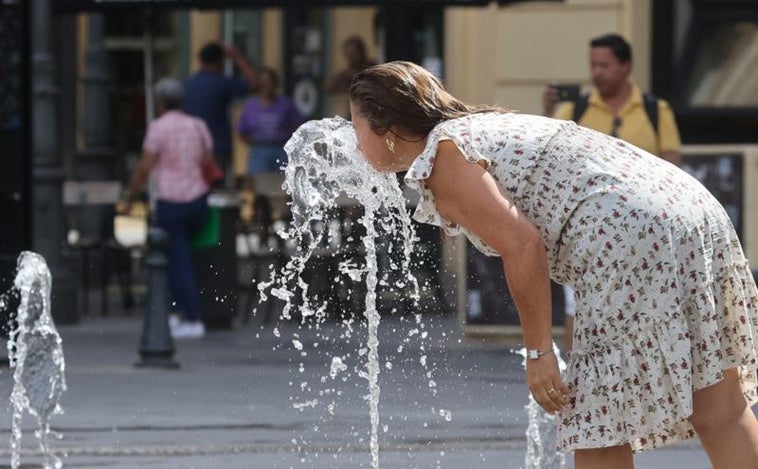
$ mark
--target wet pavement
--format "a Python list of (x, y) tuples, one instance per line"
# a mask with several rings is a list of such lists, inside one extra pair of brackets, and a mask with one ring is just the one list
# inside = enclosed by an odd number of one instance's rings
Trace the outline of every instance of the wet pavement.
[[(332, 321), (303, 327), (295, 321), (264, 326), (256, 317), (230, 331), (210, 331), (203, 340), (175, 342), (179, 370), (165, 370), (136, 368), (142, 319), (122, 316), (86, 319), (76, 325), (59, 327), (66, 357), (68, 389), (61, 400), (65, 413), (52, 418), (53, 427), (61, 436), (51, 444), (67, 468), (214, 468), (349, 468), (372, 467), (368, 443), (370, 435), (366, 380), (359, 375), (365, 363), (365, 322), (356, 319), (350, 327)], [(518, 346), (516, 338), (495, 344), (468, 341), (454, 316), (423, 315), (419, 320), (412, 316), (383, 316), (380, 328), (380, 468), (519, 468), (524, 466), (527, 397), (520, 357), (510, 351)], [(697, 442), (690, 442), (636, 457), (638, 467), (699, 469), (710, 467)], [(32, 417), (25, 418), (22, 467), (40, 467)], [(0, 407), (0, 441), (10, 439), (11, 407)], [(0, 393), (9, 396), (12, 386), (11, 372), (3, 368), (0, 372)], [(11, 466), (8, 445), (0, 443), (0, 468)], [(340, 357), (347, 369), (332, 368), (333, 357)]]

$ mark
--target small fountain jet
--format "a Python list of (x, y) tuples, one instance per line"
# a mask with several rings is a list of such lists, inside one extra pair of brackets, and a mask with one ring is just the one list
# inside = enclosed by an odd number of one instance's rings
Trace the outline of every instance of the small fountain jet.
[(21, 299), (16, 320), (16, 326), (11, 332), (8, 347), (10, 364), (14, 369), (14, 386), (11, 397), (13, 412), (11, 443), (11, 469), (17, 469), (20, 463), (21, 426), (25, 410), (36, 417), (39, 427), (36, 433), (44, 459), (44, 469), (62, 468), (62, 463), (49, 449), (50, 420), (53, 415), (61, 412), (59, 401), (66, 388), (64, 371), (65, 365), (62, 347), (62, 342), (53, 322), (50, 310), (51, 275), (44, 258), (36, 253), (25, 251), (19, 256), (17, 273), (14, 284), (20, 293)]

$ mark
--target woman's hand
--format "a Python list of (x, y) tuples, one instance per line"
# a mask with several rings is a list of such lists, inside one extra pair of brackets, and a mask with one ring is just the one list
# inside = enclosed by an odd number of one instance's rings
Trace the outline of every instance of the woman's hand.
[(231, 45), (222, 45), (222, 49), (225, 57), (226, 57), (233, 60), (237, 60), (241, 57), (241, 53), (239, 51), (235, 46)]
[(117, 214), (121, 215), (125, 215), (130, 213), (132, 208), (132, 202), (127, 200), (121, 200), (116, 203), (116, 206), (115, 210)]
[(116, 203), (115, 210), (116, 214), (123, 215), (131, 213), (133, 197), (131, 190), (125, 190), (120, 199)]
[(552, 352), (546, 354), (535, 360), (527, 358), (526, 375), (527, 385), (534, 398), (541, 407), (546, 411), (550, 413), (557, 413), (561, 411), (569, 405), (569, 397), (570, 389), (562, 380), (560, 373), (556, 356)]

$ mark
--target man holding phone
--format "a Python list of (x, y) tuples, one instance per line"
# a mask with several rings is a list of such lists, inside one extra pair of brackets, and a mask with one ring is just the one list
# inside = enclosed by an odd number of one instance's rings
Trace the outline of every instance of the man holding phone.
[(594, 88), (588, 96), (582, 96), (578, 85), (549, 85), (543, 94), (544, 113), (560, 119), (573, 120), (579, 124), (625, 140), (676, 165), (681, 163), (680, 149), (681, 143), (673, 113), (667, 102), (648, 93), (643, 93), (630, 79), (632, 64), (631, 47), (623, 37), (615, 34), (607, 34), (590, 40), (590, 72)]
[[(679, 132), (671, 109), (667, 102), (649, 93), (643, 93), (630, 79), (632, 64), (631, 47), (625, 39), (615, 34), (607, 34), (590, 40), (590, 72), (594, 88), (589, 95), (582, 95), (578, 84), (560, 85), (548, 85), (543, 94), (543, 114), (559, 119), (572, 120), (583, 126), (617, 137), (679, 166), (681, 162)], [(564, 348), (570, 352), (573, 341), (573, 320), (576, 306), (573, 289), (564, 285), (565, 303), (565, 333)]]

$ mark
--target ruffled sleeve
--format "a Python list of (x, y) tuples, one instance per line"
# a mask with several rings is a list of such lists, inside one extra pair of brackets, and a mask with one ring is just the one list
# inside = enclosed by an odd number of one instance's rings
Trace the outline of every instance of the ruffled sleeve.
[(498, 252), (486, 245), (479, 237), (460, 226), (443, 218), (436, 208), (434, 196), (426, 181), (431, 174), (435, 161), (439, 142), (451, 139), (468, 162), (475, 164), (481, 164), (487, 169), (492, 162), (480, 152), (477, 137), (473, 130), (472, 121), (476, 118), (483, 118), (487, 115), (476, 114), (440, 123), (430, 132), (425, 149), (414, 161), (406, 174), (404, 179), (407, 186), (417, 191), (420, 197), (413, 217), (416, 221), (441, 227), (447, 235), (454, 236), (464, 234), (483, 253), (490, 256), (499, 256)]

